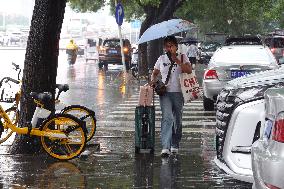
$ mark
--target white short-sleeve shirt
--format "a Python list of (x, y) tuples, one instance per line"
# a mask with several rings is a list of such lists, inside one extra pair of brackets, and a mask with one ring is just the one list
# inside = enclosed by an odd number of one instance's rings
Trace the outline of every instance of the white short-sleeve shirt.
[[(181, 89), (179, 76), (182, 72), (181, 68), (178, 64), (174, 63), (167, 86), (167, 92), (181, 92)], [(160, 71), (162, 78), (162, 82), (165, 83), (169, 68), (170, 68), (171, 63), (167, 55), (165, 54), (163, 55), (161, 55), (156, 62), (154, 68)], [(189, 60), (187, 56), (185, 55), (183, 55), (183, 63), (189, 63)], [(176, 57), (180, 60), (181, 60), (181, 56), (180, 54)]]

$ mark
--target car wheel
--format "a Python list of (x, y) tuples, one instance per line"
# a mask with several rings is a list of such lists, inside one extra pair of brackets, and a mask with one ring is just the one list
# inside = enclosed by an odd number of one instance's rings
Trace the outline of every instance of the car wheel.
[(203, 106), (205, 111), (213, 111), (214, 109), (214, 101), (208, 98), (204, 97), (203, 98)]
[(100, 70), (101, 68), (102, 70), (104, 63), (100, 61), (98, 64)]

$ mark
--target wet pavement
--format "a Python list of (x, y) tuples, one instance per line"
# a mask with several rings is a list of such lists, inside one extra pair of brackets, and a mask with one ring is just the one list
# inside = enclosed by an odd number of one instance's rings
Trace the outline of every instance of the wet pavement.
[[(134, 113), (135, 107), (138, 102), (139, 85), (143, 85), (131, 77), (127, 83), (120, 72), (115, 70), (106, 72), (97, 70), (97, 62), (90, 61), (86, 63), (83, 57), (79, 57), (78, 62), (71, 67), (64, 62), (65, 56), (60, 54), (57, 83), (66, 83), (70, 84), (70, 90), (60, 97), (67, 104), (81, 104), (95, 110), (98, 119), (97, 130), (94, 139), (89, 142), (87, 149), (90, 153), (79, 158), (66, 162), (59, 162), (52, 159), (43, 154), (39, 156), (11, 155), (7, 153), (9, 142), (0, 145), (0, 188), (117, 188), (202, 188), (251, 188), (251, 184), (238, 181), (233, 179), (217, 168), (213, 161), (215, 155), (214, 140), (215, 112), (203, 112), (202, 101), (197, 101), (185, 106), (183, 123), (184, 127), (180, 150), (178, 155), (165, 158), (160, 158), (160, 128), (159, 124), (160, 116), (160, 108), (156, 107), (156, 129), (155, 150), (154, 154), (134, 154)], [(156, 97), (156, 106), (159, 102)]]

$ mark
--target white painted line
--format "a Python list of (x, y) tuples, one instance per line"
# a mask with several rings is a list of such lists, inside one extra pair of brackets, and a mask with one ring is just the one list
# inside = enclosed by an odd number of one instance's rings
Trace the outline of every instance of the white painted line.
[[(203, 110), (203, 107), (199, 106), (187, 106), (183, 107), (184, 112), (185, 111), (190, 110)], [(118, 110), (120, 109), (122, 110), (126, 110), (124, 109), (128, 110), (131, 109), (135, 110), (136, 106), (130, 106), (132, 107), (128, 106), (120, 106), (115, 108)], [(161, 110), (160, 107), (161, 106), (156, 106), (155, 110), (157, 111)], [(216, 113), (215, 111), (214, 111), (205, 111), (203, 112)]]
[[(182, 123), (184, 127), (187, 126), (215, 126), (216, 124), (216, 122), (214, 121), (211, 122), (207, 120), (206, 121), (202, 120), (197, 120), (195, 121), (182, 121)], [(119, 122), (120, 127), (124, 127), (122, 126), (129, 127), (135, 127), (135, 122), (134, 120), (131, 120), (127, 121), (119, 121)], [(107, 125), (117, 125), (117, 122), (113, 121), (97, 121), (98, 128), (102, 125), (106, 124)], [(156, 127), (160, 127), (160, 121), (155, 121), (155, 123)]]
[[(203, 113), (209, 114), (213, 114), (217, 112), (213, 111), (209, 111), (199, 110), (201, 111), (196, 110), (196, 111), (185, 110), (184, 109), (183, 114), (187, 113), (187, 114), (191, 113), (192, 114), (205, 114)], [(130, 111), (128, 107), (126, 112), (126, 110), (120, 110), (111, 112), (111, 114), (131, 114), (135, 113), (135, 109), (131, 110)], [(159, 114), (161, 114), (161, 111), (156, 109), (156, 115)]]
[[(183, 128), (183, 133), (209, 133), (213, 134), (215, 133), (215, 129), (207, 128), (209, 129), (203, 128)], [(116, 127), (103, 127), (96, 129), (99, 131), (103, 131), (107, 130), (112, 131), (116, 130), (121, 131), (130, 132), (134, 132), (135, 130), (135, 128)], [(157, 128), (156, 126), (155, 131), (161, 132), (161, 128), (159, 127)], [(96, 139), (96, 134), (95, 137)]]
[[(183, 119), (216, 119), (216, 118), (215, 114), (214, 116), (191, 116), (183, 115)], [(112, 114), (106, 117), (109, 118), (122, 118), (134, 120), (135, 119), (135, 115), (120, 115)], [(155, 119), (161, 119), (161, 116), (159, 115), (155, 117), (157, 118)]]

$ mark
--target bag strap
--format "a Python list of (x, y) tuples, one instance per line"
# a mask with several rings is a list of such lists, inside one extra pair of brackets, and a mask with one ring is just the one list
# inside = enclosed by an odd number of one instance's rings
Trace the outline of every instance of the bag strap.
[(173, 61), (169, 52), (166, 53), (166, 54), (169, 59), (171, 63), (171, 64), (168, 71), (165, 83), (166, 86), (168, 84), (171, 72), (172, 69), (174, 64), (174, 61)]

